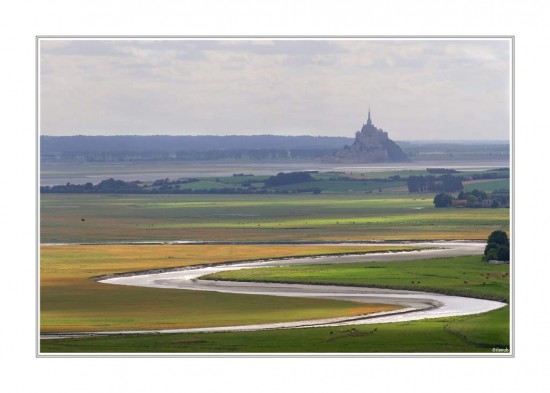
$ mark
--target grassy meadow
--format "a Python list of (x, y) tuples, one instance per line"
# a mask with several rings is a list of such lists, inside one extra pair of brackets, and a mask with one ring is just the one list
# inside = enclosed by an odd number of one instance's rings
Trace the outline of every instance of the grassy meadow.
[(58, 332), (145, 329), (162, 329), (207, 326), (234, 325), (335, 317), (368, 313), (394, 308), (387, 305), (373, 305), (327, 300), (227, 294), (212, 292), (149, 288), (103, 284), (89, 279), (96, 276), (123, 272), (265, 258), (374, 251), (384, 249), (403, 249), (403, 247), (381, 246), (358, 246), (234, 245), (76, 245), (53, 246), (42, 245), (40, 252), (40, 316), (41, 332)]
[(475, 189), (486, 192), (491, 192), (498, 189), (510, 189), (510, 179), (498, 179), (496, 180), (492, 180), (467, 182), (464, 186), (464, 191), (472, 191)]
[(433, 207), (433, 196), (424, 194), (388, 193), (367, 194), (287, 195), (105, 195), (83, 194), (41, 194), (40, 233), (42, 243), (174, 240), (287, 242), (292, 241), (355, 241), (376, 239), (380, 240), (485, 239), (495, 229), (509, 230), (509, 209), (438, 209)]
[[(42, 246), (41, 301), (42, 332), (81, 331), (215, 326), (353, 315), (383, 310), (386, 306), (323, 300), (224, 294), (210, 292), (131, 287), (102, 284), (88, 279), (92, 276), (134, 270), (195, 264), (273, 256), (308, 255), (364, 251), (372, 251), (381, 247), (337, 246), (288, 246), (230, 245), (74, 245), (72, 246)], [(41, 353), (121, 353), (130, 352), (183, 353), (190, 352), (247, 353), (344, 353), (432, 353), (491, 352), (493, 348), (509, 348), (509, 306), (485, 314), (399, 323), (248, 332), (133, 335), (53, 340), (41, 340)], [(488, 265), (475, 256), (400, 262), (296, 266), (281, 268), (252, 269), (216, 274), (212, 278), (377, 286), (431, 291), (502, 300), (508, 299), (509, 289), (508, 265)]]
[(443, 318), (400, 323), (314, 328), (222, 333), (196, 333), (149, 335), (144, 336), (132, 335), (54, 340), (41, 340), (41, 349), (43, 353), (190, 353), (390, 353), (493, 353), (493, 348), (509, 349), (509, 306), (475, 316)]
[(247, 269), (223, 272), (207, 275), (202, 279), (223, 280), (278, 282), (290, 283), (329, 284), (387, 288), (414, 290), (495, 300), (509, 302), (509, 264), (494, 265), (483, 262), (479, 256), (469, 256), (467, 257), (443, 258), (408, 261), (400, 261), (377, 263), (372, 262), (274, 267), (259, 269)]

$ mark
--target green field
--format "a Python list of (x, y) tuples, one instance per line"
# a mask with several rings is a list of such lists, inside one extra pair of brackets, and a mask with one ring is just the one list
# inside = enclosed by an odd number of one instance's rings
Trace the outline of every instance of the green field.
[[(44, 247), (43, 258), (45, 271), (42, 275), (42, 315), (43, 331), (103, 330), (213, 326), (311, 318), (327, 315), (337, 316), (363, 313), (371, 306), (332, 301), (223, 294), (209, 292), (129, 287), (102, 284), (84, 279), (98, 272), (126, 271), (131, 267), (139, 269), (149, 266), (192, 264), (198, 254), (208, 256), (210, 261), (228, 259), (227, 246), (91, 246)], [(42, 353), (59, 352), (228, 352), (359, 352), (368, 353), (491, 352), (493, 348), (509, 348), (509, 308), (505, 307), (485, 314), (401, 323), (324, 328), (276, 330), (252, 332), (155, 335), (141, 336), (134, 335), (56, 340), (41, 340)], [(422, 290), (485, 298), (507, 300), (509, 295), (508, 265), (490, 265), (480, 261), (480, 257), (458, 257), (454, 258), (399, 262), (317, 265), (243, 270), (212, 275), (212, 278), (262, 280), (350, 285), (364, 285)], [(283, 255), (316, 253), (315, 246), (272, 246), (263, 248), (263, 253)], [(243, 255), (262, 255), (261, 246), (231, 246), (234, 259), (243, 259)], [(78, 255), (82, 256), (76, 266), (72, 265), (72, 258)], [(339, 247), (326, 252), (343, 252)]]
[(311, 265), (276, 267), (272, 267), (260, 269), (247, 269), (217, 273), (203, 277), (204, 279), (221, 280), (252, 281), (347, 285), (415, 290), (497, 300), (507, 302), (509, 298), (509, 264), (493, 265), (482, 261), (480, 256), (450, 258), (377, 263), (358, 263)]
[(492, 353), (493, 348), (509, 349), (509, 306), (477, 316), (458, 317), (397, 323), (350, 326), (226, 333), (205, 333), (100, 337), (41, 341), (41, 353), (136, 353), (266, 353), (477, 353)]
[(375, 193), (371, 194), (293, 195), (106, 195), (84, 194), (41, 194), (40, 227), (40, 242), (87, 242), (173, 240), (238, 241), (341, 241), (381, 239), (410, 240), (443, 239), (485, 239), (495, 229), (509, 230), (509, 209), (438, 209), (433, 206), (433, 197), (425, 194), (391, 193)]
[(464, 191), (471, 191), (475, 189), (486, 192), (491, 192), (495, 190), (502, 189), (510, 189), (510, 179), (499, 179), (491, 181), (469, 184), (464, 184)]
[[(325, 241), (485, 239), (495, 229), (509, 231), (510, 209), (434, 209), (432, 194), (412, 194), (388, 187), (403, 186), (403, 180), (392, 182), (329, 180), (334, 174), (313, 174), (318, 181), (281, 187), (291, 190), (323, 184), (323, 194), (219, 195), (146, 195), (40, 194), (40, 332), (53, 332), (160, 329), (250, 324), (356, 315), (382, 310), (384, 306), (326, 300), (242, 295), (109, 285), (90, 280), (94, 276), (133, 271), (266, 258), (370, 251), (373, 246), (280, 245), (276, 242), (316, 242)], [(505, 348), (509, 346), (509, 311), (507, 307), (487, 314), (403, 323), (334, 328), (296, 329), (253, 332), (104, 337), (63, 340), (41, 340), (41, 352), (363, 352), (413, 352), (491, 352), (492, 347)], [(508, 265), (489, 265), (480, 261), (480, 256), (450, 259), (380, 263), (286, 267), (234, 272), (230, 279), (263, 280), (388, 287), (440, 292), (509, 301)], [(43, 243), (63, 243), (165, 241), (174, 240), (242, 242), (269, 242), (269, 245), (240, 244), (180, 245), (77, 245), (51, 246)], [(206, 178), (180, 186), (205, 189), (235, 187), (252, 178), (248, 176)], [(507, 180), (476, 183), (473, 188), (500, 188)], [(380, 173), (347, 174), (357, 179), (386, 177)], [(408, 174), (427, 174), (423, 170)]]
[(510, 337), (510, 311), (508, 306), (488, 313), (460, 318), (448, 325), (446, 330), (462, 338), (469, 343), (487, 348), (491, 347), (508, 348)]

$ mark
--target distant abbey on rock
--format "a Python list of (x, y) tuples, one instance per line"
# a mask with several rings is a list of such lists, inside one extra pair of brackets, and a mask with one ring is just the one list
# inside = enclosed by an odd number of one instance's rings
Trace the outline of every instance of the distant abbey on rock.
[(386, 162), (400, 162), (409, 161), (407, 156), (396, 143), (389, 138), (387, 133), (380, 128), (375, 127), (372, 121), (369, 108), (367, 124), (363, 124), (361, 131), (357, 131), (355, 135), (355, 142), (350, 146), (346, 146), (341, 150), (332, 155), (325, 158), (324, 162), (349, 163), (363, 163)]

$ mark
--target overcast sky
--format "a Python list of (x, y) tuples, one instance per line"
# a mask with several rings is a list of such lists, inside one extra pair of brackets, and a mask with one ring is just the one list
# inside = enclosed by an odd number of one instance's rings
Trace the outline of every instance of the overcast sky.
[(477, 40), (234, 40), (63, 40), (41, 39), (40, 45), (40, 130), (42, 135), (149, 135), (153, 134), (194, 135), (262, 134), (351, 136), (366, 122), (369, 106), (375, 126), (388, 131), (390, 138), (400, 140), (437, 139), (509, 139), (510, 99), (510, 41), (505, 39)]

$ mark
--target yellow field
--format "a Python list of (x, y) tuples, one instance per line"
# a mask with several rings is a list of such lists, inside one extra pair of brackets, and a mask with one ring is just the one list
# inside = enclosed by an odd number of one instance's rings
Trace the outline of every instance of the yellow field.
[(335, 317), (376, 312), (396, 308), (388, 305), (372, 305), (328, 300), (283, 298), (278, 297), (222, 294), (211, 292), (133, 287), (104, 284), (93, 281), (90, 277), (123, 272), (265, 258), (404, 249), (399, 246), (371, 246), (253, 245), (76, 245), (58, 246), (42, 245), (40, 252), (40, 314), (42, 332), (92, 331), (110, 330), (179, 328), (188, 327), (234, 325)]

